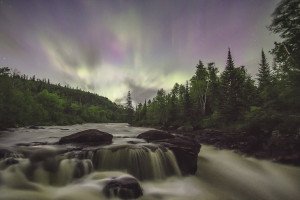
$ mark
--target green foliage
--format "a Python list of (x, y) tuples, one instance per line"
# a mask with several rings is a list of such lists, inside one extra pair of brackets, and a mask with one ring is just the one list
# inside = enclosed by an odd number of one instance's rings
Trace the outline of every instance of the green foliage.
[(267, 62), (264, 51), (262, 49), (262, 56), (260, 66), (258, 70), (259, 71), (258, 76), (259, 85), (258, 86), (260, 90), (265, 90), (269, 88), (271, 84), (271, 73), (269, 65)]
[(246, 73), (246, 71), (244, 67), (235, 68), (231, 53), (229, 48), (227, 62), (225, 69), (221, 75), (221, 97), (222, 101), (221, 101), (219, 110), (225, 123), (235, 122), (242, 117), (243, 113), (247, 110), (249, 106), (247, 102), (249, 91), (246, 91), (246, 89), (250, 90), (252, 87), (253, 82), (252, 82), (250, 77)]
[(197, 68), (196, 71), (195, 75), (192, 77), (191, 82), (191, 91), (190, 91), (193, 104), (195, 105), (194, 115), (197, 117), (201, 116), (202, 115), (204, 116), (206, 112), (207, 102), (207, 97), (209, 85), (208, 75), (209, 76), (207, 69), (204, 66), (201, 60), (199, 63), (196, 67)]
[(283, 117), (282, 123), (278, 124), (277, 127), (277, 128), (281, 134), (299, 134), (300, 132), (300, 126), (299, 128), (300, 120), (300, 116), (294, 115), (288, 115)]
[(256, 133), (265, 132), (270, 133), (274, 130), (277, 125), (277, 124), (281, 122), (281, 117), (278, 113), (271, 110), (265, 110), (259, 107), (252, 107), (250, 111), (245, 114), (245, 118), (243, 127), (242, 128), (251, 133)]
[(202, 122), (201, 127), (204, 128), (217, 128), (222, 126), (222, 118), (219, 112), (215, 111), (217, 112), (215, 112), (211, 115), (203, 119)]
[(285, 92), (285, 96), (290, 100), (284, 105), (291, 111), (295, 111), (300, 112), (300, 46), (300, 28), (299, 30), (300, 19), (299, 15), (300, 11), (300, 0), (282, 0), (278, 5), (272, 15), (272, 22), (269, 28), (273, 32), (277, 34), (281, 37), (281, 41), (275, 43), (275, 47), (273, 48), (271, 52), (274, 56), (277, 66), (279, 73), (279, 81), (284, 88), (282, 88)]
[(124, 108), (111, 102), (106, 98), (87, 92), (58, 85), (51, 84), (50, 81), (36, 79), (35, 77), (29, 78), (27, 76), (12, 72), (8, 67), (0, 68), (0, 129), (10, 127), (30, 125), (50, 125), (55, 124), (59, 125), (80, 123), (87, 122), (124, 122), (125, 118), (124, 114)]
[(127, 95), (126, 110), (126, 118), (128, 123), (131, 124), (132, 124), (134, 117), (134, 110), (132, 104), (131, 94), (129, 90)]
[(158, 90), (154, 99), (138, 104), (134, 112), (130, 90), (127, 96), (127, 102), (125, 107), (113, 103), (106, 98), (87, 92), (58, 85), (51, 84), (49, 80), (40, 80), (35, 77), (29, 78), (16, 72), (12, 73), (10, 69), (6, 67), (0, 68), (0, 128), (33, 124), (62, 124), (88, 122), (127, 122), (139, 125), (178, 127), (184, 125), (191, 125), (195, 128), (217, 127), (228, 128), (241, 128), (250, 133), (266, 135), (277, 129), (281, 134), (292, 134), (299, 133), (300, 120), (300, 31), (299, 26), (300, 0), (282, 0), (277, 7), (272, 15), (272, 23), (269, 27), (271, 31), (280, 35), (281, 41), (276, 43), (271, 52), (274, 57), (274, 65), (271, 69), (262, 50), (258, 73), (258, 86), (248, 73), (244, 66), (236, 67), (229, 49), (225, 69), (220, 75), (214, 63), (208, 63), (206, 68), (202, 61), (197, 64), (194, 76), (185, 85), (176, 83), (169, 93), (162, 89)]

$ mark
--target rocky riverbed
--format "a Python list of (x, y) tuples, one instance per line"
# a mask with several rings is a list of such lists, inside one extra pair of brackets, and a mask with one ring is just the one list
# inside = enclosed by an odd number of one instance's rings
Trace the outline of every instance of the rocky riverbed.
[[(300, 183), (300, 169), (245, 157), (226, 150), (217, 150), (212, 147), (202, 146), (198, 143), (210, 143), (205, 140), (204, 134), (213, 134), (208, 132), (200, 134), (194, 132), (162, 131), (149, 128), (131, 127), (126, 124), (84, 124), (71, 126), (56, 126), (12, 129), (0, 133), (0, 200), (24, 199), (75, 200), (89, 199), (94, 200), (114, 198), (123, 199), (167, 200), (188, 199), (194, 200), (203, 199), (213, 200), (224, 199), (294, 199), (300, 196), (297, 187)], [(277, 179), (279, 184), (275, 184)]]

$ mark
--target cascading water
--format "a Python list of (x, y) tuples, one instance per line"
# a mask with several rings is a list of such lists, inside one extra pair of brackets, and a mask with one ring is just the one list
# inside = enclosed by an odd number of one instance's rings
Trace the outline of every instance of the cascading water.
[(141, 180), (148, 179), (162, 179), (168, 176), (173, 175), (180, 175), (181, 173), (176, 161), (174, 154), (169, 150), (162, 147), (157, 146), (133, 145), (118, 145), (100, 149), (95, 152), (93, 159), (95, 164), (95, 168), (99, 170), (119, 170), (127, 172), (133, 175)]
[[(46, 127), (40, 130), (31, 130), (25, 133), (23, 128), (0, 135), (2, 144), (12, 147), (19, 141), (30, 143), (36, 141), (40, 142), (52, 140), (61, 136), (77, 132), (83, 129), (94, 128), (113, 133), (116, 138), (113, 144), (105, 147), (89, 149), (77, 149), (73, 151), (63, 151), (54, 145), (48, 148), (44, 146), (38, 146), (33, 148), (23, 147), (24, 157), (20, 154), (8, 153), (0, 162), (0, 200), (100, 200), (107, 199), (103, 193), (106, 183), (116, 177), (131, 176), (127, 173), (139, 178), (143, 193), (142, 200), (180, 200), (184, 199), (193, 200), (203, 199), (208, 200), (250, 200), (254, 199), (265, 200), (293, 200), (300, 199), (300, 168), (245, 157), (226, 150), (218, 150), (212, 147), (202, 146), (198, 161), (198, 169), (195, 176), (181, 176), (174, 156), (171, 151), (160, 146), (150, 145), (143, 143), (132, 145), (126, 142), (131, 141), (136, 141), (136, 135), (148, 129), (129, 127), (125, 124), (85, 124), (76, 126), (56, 127)], [(30, 151), (34, 152), (39, 154), (32, 156)], [(62, 128), (70, 130), (62, 132)]]
[(40, 162), (32, 162), (28, 159), (20, 158), (21, 159), (16, 159), (14, 164), (7, 164), (8, 159), (1, 161), (0, 164), (2, 170), (1, 172), (2, 182), (6, 181), (10, 182), (10, 178), (5, 178), (6, 176), (10, 177), (10, 174), (16, 174), (16, 177), (22, 178), (22, 180), (26, 180), (45, 185), (54, 185), (58, 186), (65, 185), (71, 182), (76, 179), (88, 174), (93, 171), (93, 165), (91, 161), (87, 159), (82, 160), (76, 159), (62, 159), (54, 163), (48, 163), (44, 161)]

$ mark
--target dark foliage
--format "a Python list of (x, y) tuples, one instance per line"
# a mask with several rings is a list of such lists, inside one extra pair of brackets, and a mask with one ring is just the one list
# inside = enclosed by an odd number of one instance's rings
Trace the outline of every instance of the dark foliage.
[(60, 84), (51, 84), (49, 80), (43, 79), (45, 80), (36, 79), (35, 76), (29, 78), (25, 75), (21, 75), (4, 66), (3, 68), (0, 68), (0, 128), (2, 129), (10, 127), (14, 127), (30, 125), (59, 125), (79, 123), (90, 122), (125, 122), (124, 109), (123, 107), (112, 102), (108, 99), (99, 95), (66, 86), (60, 86)]

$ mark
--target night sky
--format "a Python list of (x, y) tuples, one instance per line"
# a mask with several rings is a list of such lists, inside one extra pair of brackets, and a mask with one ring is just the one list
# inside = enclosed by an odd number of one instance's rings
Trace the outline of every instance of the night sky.
[(140, 102), (153, 96), (159, 88), (171, 89), (175, 82), (183, 83), (191, 77), (200, 58), (205, 63), (214, 61), (221, 72), (224, 68), (226, 61), (228, 47), (230, 47), (236, 66), (245, 65), (249, 73), (256, 75), (262, 47), (267, 52), (272, 48), (274, 41), (279, 39), (270, 33), (267, 28), (271, 20), (270, 16), (276, 6), (277, 1), (273, 0), (96, 0), (38, 0), (34, 1), (28, 0), (13, 1), (9, 0), (0, 0), (0, 65), (15, 68), (21, 72), (30, 75), (35, 75), (39, 78), (48, 78), (55, 83), (67, 84), (97, 93), (107, 97), (114, 101), (120, 100), (131, 90), (134, 100)]

